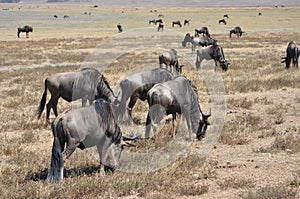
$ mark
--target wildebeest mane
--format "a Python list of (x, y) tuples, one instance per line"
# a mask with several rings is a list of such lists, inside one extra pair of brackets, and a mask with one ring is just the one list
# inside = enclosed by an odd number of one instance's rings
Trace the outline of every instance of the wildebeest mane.
[[(116, 122), (111, 122), (114, 121), (115, 121), (114, 118), (113, 114), (111, 110), (112, 110), (110, 103), (102, 99), (97, 99), (93, 104), (94, 107), (96, 111), (99, 116), (99, 121), (100, 119), (102, 123), (104, 122), (105, 124), (103, 125), (109, 126), (107, 127), (111, 130), (105, 132), (105, 135), (112, 138), (112, 142), (118, 144), (122, 141), (121, 140), (122, 134), (120, 129)], [(113, 134), (108, 132), (114, 132)]]

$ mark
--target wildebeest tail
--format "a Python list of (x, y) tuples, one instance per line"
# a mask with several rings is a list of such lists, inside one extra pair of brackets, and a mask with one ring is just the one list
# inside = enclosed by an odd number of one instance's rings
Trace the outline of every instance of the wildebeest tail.
[(37, 118), (40, 119), (40, 117), (44, 109), (46, 101), (47, 93), (47, 78), (44, 83), (45, 85), (44, 94), (43, 92), (42, 98), (40, 102), (40, 104), (37, 111)]
[(53, 122), (52, 125), (51, 125), (54, 137), (54, 139), (52, 149), (51, 162), (46, 181), (46, 183), (55, 183), (62, 180), (63, 178), (63, 172), (64, 164), (62, 154), (62, 147), (60, 143), (60, 141), (56, 135), (57, 135), (57, 131), (63, 131), (62, 124), (60, 120), (57, 124), (56, 128)]

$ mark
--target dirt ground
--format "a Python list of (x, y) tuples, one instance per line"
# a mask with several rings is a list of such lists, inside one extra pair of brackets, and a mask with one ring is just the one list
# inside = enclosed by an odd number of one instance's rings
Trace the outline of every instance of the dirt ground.
[[(95, 9), (90, 6), (61, 5), (23, 6), (20, 10), (15, 4), (8, 10), (0, 10), (6, 25), (1, 26), (0, 53), (0, 121), (0, 178), (1, 198), (204, 198), (300, 198), (300, 123), (300, 74), (299, 69), (291, 66), (287, 71), (281, 61), (281, 56), (285, 56), (285, 50), (290, 39), (300, 43), (300, 31), (298, 19), (299, 8), (191, 8), (141, 7), (137, 8), (103, 7)], [(35, 114), (44, 90), (44, 81), (46, 77), (59, 72), (74, 71), (86, 66), (96, 66), (107, 78), (115, 93), (119, 91), (118, 84), (126, 75), (158, 66), (158, 55), (165, 50), (175, 48), (178, 52), (180, 62), (184, 64), (183, 74), (190, 79), (197, 88), (201, 107), (205, 113), (211, 111), (210, 125), (204, 140), (191, 142), (185, 152), (165, 166), (158, 167), (153, 171), (137, 173), (120, 170), (108, 174), (104, 178), (99, 175), (98, 161), (90, 151), (77, 150), (67, 161), (65, 165), (67, 172), (64, 181), (56, 185), (44, 185), (50, 161), (52, 142), (52, 133), (49, 125), (45, 123), (45, 112), (38, 121)], [(231, 63), (228, 71), (224, 72), (220, 67), (214, 72), (214, 61), (204, 61), (199, 72), (195, 68), (195, 54), (191, 53), (191, 47), (183, 48), (180, 43), (187, 32), (193, 33), (194, 29), (204, 25), (208, 26), (212, 35), (223, 48), (225, 56)], [(166, 123), (155, 141), (138, 141), (135, 148), (125, 148), (125, 152), (149, 153), (162, 149), (172, 142), (170, 121)], [(134, 126), (121, 125), (124, 134), (143, 133), (145, 128), (145, 120), (148, 108), (146, 102), (139, 101), (133, 110)], [(35, 31), (26, 39), (24, 33), (19, 40), (16, 36), (16, 27), (22, 22), (31, 24)], [(164, 32), (157, 32), (155, 26), (147, 24), (149, 19), (156, 18), (159, 13), (163, 13), (166, 28)], [(247, 32), (240, 38), (228, 38), (228, 29), (238, 24)], [(191, 19), (190, 26), (171, 28), (171, 20)], [(59, 112), (72, 108), (76, 105), (60, 100), (58, 106)], [(217, 22), (224, 12), (229, 14), (228, 25), (219, 25)], [(124, 33), (117, 34), (116, 26), (120, 21), (124, 26)], [(66, 13), (71, 17), (65, 20), (60, 17)], [(132, 162), (133, 165), (142, 166), (142, 162)], [(11, 24), (7, 21), (10, 16), (18, 16), (11, 19)], [(55, 13), (61, 18), (52, 19)], [(54, 118), (53, 111), (50, 119)]]

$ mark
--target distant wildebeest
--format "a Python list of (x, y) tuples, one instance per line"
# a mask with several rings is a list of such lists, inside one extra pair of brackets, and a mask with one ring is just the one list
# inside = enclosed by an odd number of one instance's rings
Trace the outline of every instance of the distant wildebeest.
[(19, 38), (20, 37), (20, 33), (23, 32), (27, 33), (26, 34), (26, 38), (30, 37), (29, 36), (29, 32), (33, 32), (33, 28), (30, 26), (26, 25), (23, 27), (18, 27), (17, 30), (17, 37)]
[(156, 20), (154, 19), (150, 20), (149, 19), (149, 24), (153, 24), (152, 23), (156, 25)]
[(189, 25), (190, 19), (187, 20), (186, 18), (184, 21), (184, 26)]
[(286, 51), (286, 57), (282, 57), (283, 61), (282, 59), (281, 63), (286, 63), (286, 69), (289, 69), (291, 61), (293, 62), (294, 67), (298, 68), (298, 61), (300, 53), (300, 49), (297, 45), (295, 41), (290, 41), (288, 44)]
[(227, 18), (228, 19), (229, 18), (228, 14), (224, 14), (223, 17), (223, 18)]
[(164, 17), (164, 15), (163, 14), (159, 14), (158, 17), (159, 18)]
[(118, 31), (120, 34), (123, 30), (121, 25), (120, 23), (117, 25)]
[(227, 23), (225, 19), (220, 19), (219, 22), (220, 25), (222, 22), (225, 26)]
[[(120, 82), (121, 93), (122, 91), (121, 97), (120, 104), (117, 110), (117, 117), (122, 121), (128, 121), (128, 115), (131, 119), (132, 115), (132, 110), (138, 99), (142, 100), (140, 101), (145, 101), (147, 97), (147, 92), (157, 83), (159, 83), (167, 81), (172, 79), (173, 78), (173, 74), (168, 70), (163, 68), (157, 68), (152, 70), (133, 74), (128, 76)], [(127, 102), (130, 97), (130, 100), (127, 106)]]
[(262, 13), (260, 12), (259, 11), (258, 16), (262, 16)]
[(52, 16), (55, 18), (58, 18), (58, 16), (56, 15)]
[(200, 69), (200, 65), (203, 60), (214, 60), (215, 64), (215, 72), (217, 69), (217, 62), (221, 63), (220, 64), (220, 65), (224, 71), (227, 71), (228, 67), (228, 66), (230, 63), (225, 58), (224, 52), (222, 47), (216, 44), (210, 46), (197, 49), (196, 62), (196, 66), (197, 70)]
[(236, 37), (241, 37), (243, 33), (246, 33), (243, 31), (242, 30), (239, 26), (237, 26), (233, 28), (229, 31), (229, 38), (230, 36), (230, 39), (232, 34), (236, 34), (238, 36)]
[(162, 30), (163, 32), (164, 28), (164, 24), (163, 23), (159, 23), (157, 30), (159, 31)]
[(63, 180), (64, 161), (78, 148), (83, 149), (96, 146), (99, 154), (100, 162), (100, 175), (105, 176), (104, 166), (108, 166), (112, 168), (116, 168), (124, 145), (128, 145), (122, 140), (122, 133), (114, 117), (110, 103), (102, 99), (98, 99), (90, 106), (77, 109), (72, 109), (64, 112), (57, 116), (51, 125), (54, 139), (52, 149), (51, 162), (46, 181), (48, 183), (55, 183)]
[(70, 17), (68, 15), (64, 15), (63, 18), (65, 19)]
[(158, 19), (154, 21), (156, 21), (156, 23), (163, 23), (163, 20), (162, 19)]
[(184, 40), (182, 42), (182, 46), (185, 47), (187, 43), (191, 43), (192, 45), (192, 53), (194, 52), (196, 47), (198, 46), (202, 46), (202, 47), (211, 45), (216, 44), (217, 41), (205, 35), (201, 37), (194, 37), (188, 33), (185, 36)]
[(56, 117), (58, 115), (57, 108), (57, 104), (60, 97), (69, 102), (74, 101), (78, 99), (82, 99), (82, 106), (85, 106), (88, 99), (91, 105), (94, 99), (102, 98), (112, 103), (117, 104), (117, 96), (115, 96), (106, 79), (99, 71), (93, 68), (84, 68), (77, 72), (68, 72), (55, 74), (51, 76), (46, 78), (44, 83), (45, 87), (40, 104), (37, 111), (38, 120), (43, 112), (46, 101), (47, 95), (47, 90), (49, 90), (51, 94), (51, 98), (47, 104), (46, 115), (46, 119), (49, 120), (50, 112), (51, 107)]
[(203, 37), (205, 35), (209, 37), (210, 37), (210, 35), (209, 31), (207, 27), (201, 27), (197, 29), (195, 29), (195, 37), (198, 36), (198, 38), (200, 34), (203, 34)]
[(176, 113), (182, 114), (186, 121), (188, 129), (189, 135), (189, 139), (194, 132), (199, 140), (204, 137), (208, 124), (209, 126), (208, 118), (211, 114), (204, 114), (201, 110), (198, 100), (198, 96), (195, 88), (188, 79), (182, 76), (179, 76), (171, 80), (163, 83), (159, 83), (155, 85), (149, 90), (147, 99), (149, 107), (146, 123), (146, 128), (145, 137), (149, 139), (151, 128), (152, 126), (153, 128), (154, 139), (156, 135), (156, 130), (157, 126), (163, 118), (164, 115), (172, 114), (173, 126), (173, 137), (175, 137), (177, 124), (176, 121)]
[(180, 27), (182, 27), (182, 25), (180, 21), (179, 20), (178, 21), (174, 21), (172, 22), (172, 26), (173, 28), (175, 24), (176, 25)]
[[(163, 52), (159, 57), (159, 62), (160, 68), (162, 68), (164, 63), (168, 69), (168, 67), (169, 66), (170, 68), (171, 73), (173, 71), (173, 73), (175, 68), (177, 74), (181, 74), (182, 73), (182, 69), (183, 65), (179, 65), (177, 51), (174, 49), (169, 50), (171, 51)], [(172, 68), (173, 66), (173, 69)]]

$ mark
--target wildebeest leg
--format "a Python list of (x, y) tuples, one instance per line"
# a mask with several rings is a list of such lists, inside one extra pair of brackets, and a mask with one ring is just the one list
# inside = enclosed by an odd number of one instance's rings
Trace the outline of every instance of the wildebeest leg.
[(105, 176), (105, 172), (104, 168), (105, 164), (104, 163), (107, 159), (108, 155), (107, 151), (111, 143), (110, 141), (106, 141), (102, 144), (104, 145), (97, 145), (97, 149), (99, 154), (100, 166), (100, 176)]
[(26, 32), (26, 38), (29, 38), (29, 32)]
[(46, 114), (46, 118), (49, 122), (50, 110), (52, 108), (55, 114), (55, 116), (59, 115), (57, 113), (57, 105), (59, 96), (53, 95), (52, 95), (49, 101), (46, 106), (47, 106)]
[(61, 154), (63, 154), (63, 158), (64, 160), (68, 158), (75, 150), (79, 145), (80, 143), (80, 141), (75, 139), (76, 138), (69, 138), (67, 142), (65, 151)]
[(173, 138), (177, 137), (176, 136), (177, 123), (176, 118), (176, 113), (173, 113), (172, 115), (173, 129)]
[(287, 70), (290, 66), (291, 58), (287, 56), (286, 61), (286, 68)]
[(184, 112), (182, 113), (184, 113), (184, 117), (185, 117), (188, 129), (189, 135), (189, 139), (191, 139), (192, 130), (191, 125), (191, 121), (190, 112), (188, 108), (184, 108)]
[(145, 138), (149, 138), (151, 129), (151, 119), (148, 111), (146, 122), (146, 125)]
[(131, 96), (128, 106), (128, 113), (130, 117), (131, 119), (132, 117), (132, 110), (138, 99), (138, 96), (134, 95), (132, 96)]
[(215, 61), (215, 73), (217, 70), (217, 61)]

